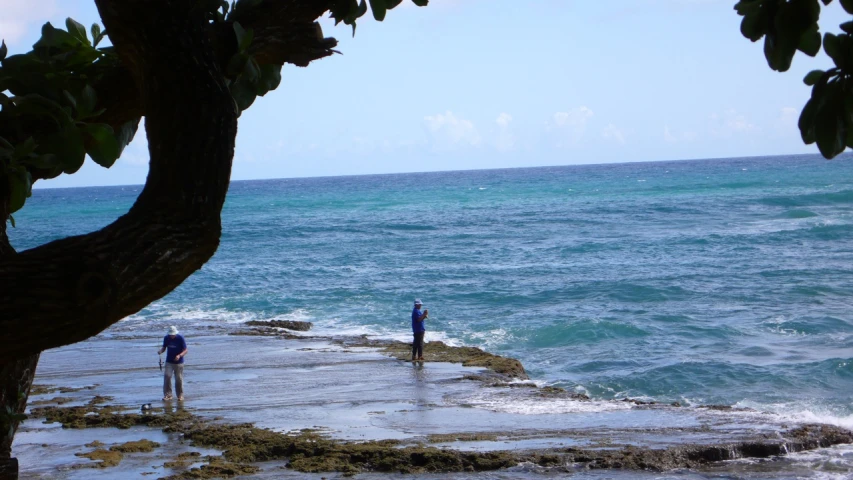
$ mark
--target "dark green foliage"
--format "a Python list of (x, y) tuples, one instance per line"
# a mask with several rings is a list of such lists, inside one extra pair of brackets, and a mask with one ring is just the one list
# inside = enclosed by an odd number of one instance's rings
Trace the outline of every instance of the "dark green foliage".
[[(833, 0), (745, 0), (741, 0), (733, 7), (742, 16), (741, 31), (744, 36), (754, 42), (764, 38), (764, 52), (769, 66), (776, 71), (787, 71), (797, 50), (814, 57), (822, 48), (836, 66), (828, 70), (815, 70), (808, 73), (803, 80), (805, 84), (812, 87), (811, 97), (802, 110), (798, 124), (803, 141), (807, 144), (816, 143), (822, 155), (827, 158), (832, 158), (841, 153), (848, 147), (853, 147), (853, 68), (853, 22), (841, 23), (839, 34), (827, 33), (821, 38), (818, 22), (822, 5), (828, 5)], [(853, 0), (839, 0), (846, 13), (853, 13)]]
[[(347, 25), (351, 25), (353, 29), (353, 35), (355, 35), (356, 25), (356, 20), (362, 16), (367, 12), (368, 6), (367, 0), (338, 0), (331, 10), (331, 17), (335, 20), (335, 24), (343, 22)], [(402, 0), (369, 0), (370, 8), (374, 18), (378, 21), (383, 21), (387, 12), (402, 3)], [(422, 7), (428, 5), (428, 0), (411, 0), (416, 5)]]
[(99, 164), (108, 167), (114, 163), (124, 148), (133, 138), (139, 119), (117, 135), (110, 126), (94, 120), (104, 111), (99, 109), (96, 87), (104, 74), (118, 66), (118, 60), (110, 49), (98, 49), (95, 45), (105, 36), (98, 25), (91, 27), (94, 42), (89, 41), (86, 27), (69, 18), (66, 22), (66, 30), (57, 29), (47, 22), (42, 29), (42, 36), (33, 46), (33, 50), (25, 54), (6, 56), (5, 43), (0, 54), (0, 129), (0, 169), (11, 197), (10, 213), (20, 209), (30, 195), (34, 177), (51, 178), (64, 173), (74, 173), (81, 167), (87, 154)]
[(232, 96), (238, 108), (241, 112), (251, 106), (257, 96), (263, 96), (271, 90), (277, 88), (281, 81), (281, 65), (267, 64), (262, 66), (249, 54), (248, 50), (253, 39), (253, 33), (252, 29), (245, 30), (238, 22), (234, 22), (233, 27), (238, 47), (238, 51), (230, 58), (226, 69), (227, 79)]
[[(7, 56), (6, 42), (0, 42), (0, 192), (10, 192), (10, 214), (20, 209), (30, 195), (33, 181), (77, 172), (87, 156), (103, 167), (112, 166), (135, 136), (140, 118), (133, 118), (120, 126), (107, 124), (99, 120), (109, 106), (99, 102), (99, 89), (115, 87), (110, 81), (128, 76), (117, 75), (123, 68), (112, 47), (97, 47), (108, 34), (95, 23), (88, 30), (81, 24), (68, 17), (64, 30), (47, 23), (42, 27), (41, 36), (29, 53)], [(244, 13), (251, 18), (251, 10), (268, 0), (198, 0), (195, 4), (212, 24), (230, 23), (234, 33), (236, 50), (225, 66), (225, 79), (239, 112), (251, 106), (257, 96), (262, 96), (281, 85), (281, 64), (260, 64), (251, 51), (255, 33), (234, 20)], [(343, 21), (355, 29), (355, 20), (367, 12), (368, 0), (338, 0), (331, 12), (337, 23)], [(400, 4), (403, 0), (370, 0), (370, 6), (376, 19), (382, 20), (386, 12)], [(412, 0), (417, 6), (425, 6), (429, 0)], [(133, 86), (118, 90), (132, 92)]]

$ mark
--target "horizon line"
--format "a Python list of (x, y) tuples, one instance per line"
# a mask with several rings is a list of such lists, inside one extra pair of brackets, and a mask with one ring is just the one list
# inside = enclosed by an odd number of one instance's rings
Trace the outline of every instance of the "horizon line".
[[(683, 162), (741, 159), (787, 157), (802, 157), (813, 156), (829, 161), (835, 160), (853, 155), (853, 151), (844, 151), (833, 159), (824, 159), (819, 152), (811, 153), (801, 153), (766, 155), (756, 155), (721, 157), (712, 157), (662, 160), (642, 160), (615, 162), (567, 164), (488, 168), (476, 168), (452, 170), (437, 170), (402, 172), (366, 173), (356, 174), (323, 175), (245, 179), (229, 180), (230, 183), (245, 182), (272, 181), (304, 179), (337, 178), (371, 176), (428, 174), (443, 173), (512, 170), (518, 169), (561, 168), (596, 166), (610, 165), (614, 166), (641, 163), (660, 163)], [(33, 190), (50, 190), (96, 188), (131, 187), (144, 187), (144, 184), (95, 185), (56, 187), (38, 187), (33, 184)]]

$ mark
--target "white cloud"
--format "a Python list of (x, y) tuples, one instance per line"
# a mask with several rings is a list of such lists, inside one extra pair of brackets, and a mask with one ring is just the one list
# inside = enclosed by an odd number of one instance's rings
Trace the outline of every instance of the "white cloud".
[(509, 114), (504, 112), (497, 117), (495, 121), (498, 126), (498, 132), (495, 145), (498, 150), (505, 151), (512, 149), (515, 144), (515, 138), (509, 127), (513, 117)]
[(697, 137), (696, 133), (692, 131), (685, 131), (678, 133), (672, 131), (668, 125), (664, 127), (663, 133), (664, 141), (668, 143), (685, 142), (690, 142), (694, 141)]
[(798, 124), (800, 112), (798, 109), (791, 107), (785, 107), (780, 110), (780, 112), (775, 122), (775, 126), (778, 132), (784, 135), (790, 135), (799, 134), (799, 129)]
[(448, 110), (443, 114), (438, 114), (424, 117), (424, 121), (435, 146), (441, 148), (454, 148), (464, 146), (479, 146), (481, 138), (474, 124), (469, 120), (457, 117), (454, 113)]
[(560, 112), (554, 113), (551, 120), (548, 125), (547, 130), (556, 134), (557, 138), (556, 147), (563, 147), (577, 144), (583, 136), (585, 132), (588, 119), (594, 116), (594, 112), (586, 106), (581, 106), (566, 112)]
[(2, 17), (0, 17), (0, 36), (8, 43), (13, 43), (18, 41), (34, 24), (39, 26), (43, 23), (45, 18), (49, 17), (55, 14), (57, 10), (56, 0), (3, 0), (0, 9), (2, 9)]
[(499, 115), (495, 121), (500, 127), (504, 128), (508, 127), (509, 124), (512, 120), (512, 116), (509, 114), (504, 112), (500, 114)]
[(624, 144), (625, 142), (624, 136), (621, 130), (612, 123), (606, 126), (601, 132), (602, 137), (607, 140), (614, 140), (620, 144)]
[(761, 130), (752, 123), (742, 114), (733, 109), (729, 109), (720, 114), (715, 113), (710, 116), (710, 131), (713, 136), (728, 138), (737, 135), (752, 134)]

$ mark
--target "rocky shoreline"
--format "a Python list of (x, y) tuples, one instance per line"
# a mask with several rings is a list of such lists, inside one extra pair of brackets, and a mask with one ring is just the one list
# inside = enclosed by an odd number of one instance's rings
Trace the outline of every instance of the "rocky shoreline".
[[(420, 440), (392, 439), (353, 441), (333, 438), (321, 431), (309, 429), (293, 432), (284, 432), (258, 427), (251, 423), (232, 423), (221, 418), (201, 415), (182, 409), (175, 410), (158, 407), (142, 412), (113, 402), (113, 397), (94, 395), (96, 388), (62, 388), (43, 386), (34, 387), (32, 395), (39, 398), (31, 401), (30, 417), (58, 423), (67, 429), (148, 427), (179, 435), (189, 446), (220, 451), (220, 455), (205, 455), (196, 451), (179, 452), (162, 464), (170, 473), (165, 479), (222, 478), (253, 474), (263, 469), (266, 462), (282, 462), (287, 469), (307, 473), (334, 472), (349, 475), (371, 472), (405, 473), (476, 472), (500, 470), (523, 464), (534, 465), (547, 471), (570, 472), (587, 469), (653, 470), (694, 469), (721, 461), (742, 458), (769, 458), (801, 451), (853, 443), (853, 432), (832, 425), (810, 424), (723, 441), (670, 445), (661, 448), (604, 440), (559, 448), (535, 448), (472, 450), (460, 448), (467, 443), (519, 438), (523, 436), (570, 436), (572, 432), (544, 431), (462, 431), (431, 435)], [(528, 389), (536, 396), (584, 402), (590, 400), (584, 395), (552, 387), (541, 388), (529, 381), (521, 363), (514, 359), (493, 355), (473, 347), (455, 347), (431, 341), (427, 352), (428, 362), (450, 362), (480, 368), (476, 374), (464, 374), (465, 381), (476, 381), (489, 388)], [(85, 445), (92, 450), (76, 454), (91, 461), (82, 468), (119, 468), (123, 458), (160, 448), (160, 444), (151, 440), (110, 444), (97, 441)], [(402, 342), (354, 337), (328, 340), (345, 351), (367, 349), (404, 361), (410, 357), (410, 345)], [(293, 331), (307, 332), (311, 325), (256, 323), (233, 334), (268, 336), (290, 339), (296, 338)], [(664, 408), (677, 410), (689, 408), (625, 399), (637, 408)], [(706, 406), (706, 410), (727, 410), (727, 406)], [(91, 396), (83, 405), (65, 406), (77, 402)]]

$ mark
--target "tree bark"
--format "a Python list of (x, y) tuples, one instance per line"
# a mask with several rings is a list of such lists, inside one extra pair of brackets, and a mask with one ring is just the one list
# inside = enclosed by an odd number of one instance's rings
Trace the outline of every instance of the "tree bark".
[[(18, 427), (18, 421), (12, 421), (10, 426), (7, 416), (8, 411), (21, 415), (25, 410), (28, 397), (33, 381), (39, 357), (39, 353), (17, 360), (13, 360), (0, 366), (0, 415), (4, 416), (4, 421), (0, 421), (0, 460), (0, 480), (17, 477), (17, 462), (6, 462), (11, 456), (11, 448), (15, 433)], [(1, 467), (5, 464), (5, 470)], [(14, 465), (14, 472), (11, 470)]]
[[(39, 356), (38, 353), (15, 359), (0, 363), (0, 480), (18, 480), (18, 463), (16, 459), (11, 457), (11, 447), (20, 422), (13, 415), (22, 414), (26, 408), (28, 397), (33, 381)], [(7, 219), (9, 215), (9, 193), (6, 187), (7, 183), (5, 178), (0, 175), (0, 216), (3, 220), (0, 224), (0, 262), (13, 258), (17, 253), (11, 245), (7, 235)]]

